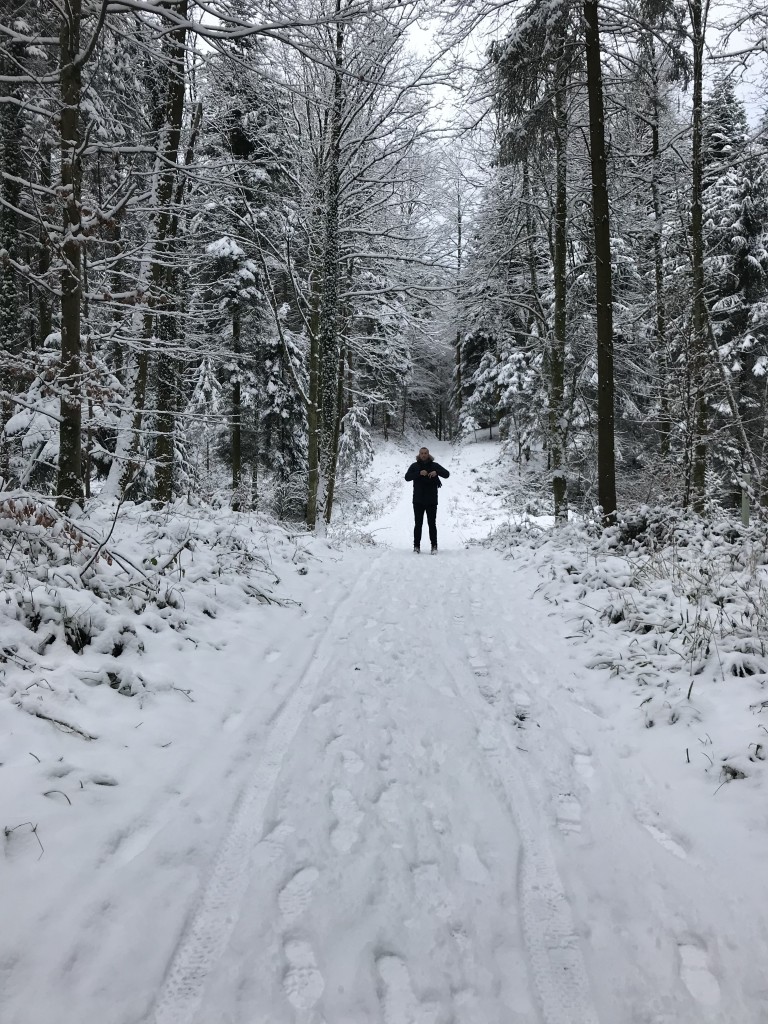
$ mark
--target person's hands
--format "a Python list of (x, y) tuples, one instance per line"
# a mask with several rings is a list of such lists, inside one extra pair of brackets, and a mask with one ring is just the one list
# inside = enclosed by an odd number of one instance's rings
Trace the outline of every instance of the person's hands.
[(426, 470), (422, 469), (419, 475), (423, 477), (425, 477), (429, 475)]
[(435, 478), (437, 475), (436, 471), (431, 471), (428, 475), (430, 479)]

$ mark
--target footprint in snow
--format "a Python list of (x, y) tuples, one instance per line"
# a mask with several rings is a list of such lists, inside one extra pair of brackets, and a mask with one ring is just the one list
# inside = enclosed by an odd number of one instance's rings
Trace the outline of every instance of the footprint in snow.
[(455, 903), (440, 872), (437, 863), (425, 863), (417, 866), (412, 869), (416, 900), (425, 907), (431, 915), (443, 921), (448, 921), (455, 909)]
[(470, 844), (465, 843), (458, 845), (455, 849), (460, 872), (465, 881), (477, 884), (487, 884), (490, 880), (489, 872), (481, 860), (475, 847)]
[(308, 942), (301, 940), (290, 940), (285, 945), (285, 953), (289, 966), (283, 978), (283, 986), (288, 1000), (297, 1010), (310, 1010), (322, 996), (325, 986), (324, 979), (318, 968), (312, 948)]
[(486, 677), (488, 674), (488, 667), (485, 659), (480, 656), (470, 656), (469, 661), (470, 666), (477, 677)]
[(385, 820), (391, 823), (397, 823), (401, 821), (401, 788), (398, 782), (390, 782), (386, 784), (378, 798), (375, 802), (379, 812)]
[(353, 797), (349, 791), (340, 787), (333, 789), (331, 801), (332, 810), (337, 819), (337, 823), (331, 832), (331, 841), (335, 849), (341, 853), (349, 852), (359, 836), (359, 826), (364, 817)]
[[(498, 702), (500, 695), (499, 689), (491, 682), (482, 682), (478, 684), (478, 689), (482, 697), (488, 704), (493, 705)], [(475, 674), (478, 675), (477, 671)]]
[(499, 734), (493, 725), (488, 722), (481, 722), (477, 729), (477, 738), (480, 748), (486, 751), (492, 751), (497, 749), (501, 742)]
[(319, 700), (312, 709), (312, 712), (315, 716), (322, 717), (330, 713), (332, 702), (330, 697), (326, 696)]
[(711, 1006), (717, 1004), (720, 999), (720, 985), (708, 966), (706, 949), (696, 943), (683, 942), (678, 944), (678, 948), (680, 959), (680, 977), (693, 997), (701, 1004)]
[(440, 1007), (422, 1003), (415, 995), (407, 966), (400, 957), (393, 955), (384, 955), (377, 959), (376, 966), (380, 981), (379, 994), (382, 1005), (384, 1024), (436, 1024), (440, 1013)]
[(532, 703), (531, 698), (527, 692), (521, 689), (516, 689), (514, 692), (513, 698), (516, 710), (529, 711)]
[(278, 894), (278, 905), (285, 922), (290, 924), (302, 915), (311, 903), (314, 887), (319, 877), (319, 873), (317, 869), (311, 866), (299, 870), (291, 877)]
[(342, 761), (344, 769), (351, 774), (359, 774), (364, 768), (364, 762), (357, 752), (351, 749), (347, 749), (342, 752)]
[(577, 798), (571, 794), (568, 793), (559, 795), (556, 815), (558, 827), (565, 834), (576, 834), (581, 832), (581, 828), (582, 812), (581, 805)]
[(223, 731), (228, 733), (237, 729), (243, 718), (242, 712), (234, 712), (225, 718), (222, 724)]
[(111, 852), (115, 859), (114, 863), (118, 868), (125, 866), (146, 850), (161, 829), (141, 827), (132, 832), (124, 831), (118, 834), (113, 841)]
[(334, 754), (336, 753), (336, 748), (342, 746), (344, 742), (344, 738), (343, 734), (334, 733), (325, 743), (325, 750), (327, 753)]
[(449, 752), (449, 748), (447, 744), (438, 740), (431, 745), (431, 755), (433, 764), (438, 767), (442, 767), (445, 763)]
[(270, 864), (285, 856), (285, 844), (293, 835), (295, 831), (293, 827), (283, 822), (277, 822), (263, 837), (257, 845), (256, 849)]
[(594, 768), (591, 754), (587, 752), (575, 752), (573, 756), (573, 763), (575, 771), (585, 780), (591, 779), (594, 775)]

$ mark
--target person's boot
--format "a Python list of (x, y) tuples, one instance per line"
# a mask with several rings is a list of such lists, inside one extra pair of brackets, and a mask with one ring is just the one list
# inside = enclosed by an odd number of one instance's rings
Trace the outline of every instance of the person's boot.
[(435, 556), (438, 552), (438, 550), (437, 545), (433, 545), (431, 548), (431, 554)]
[(420, 548), (416, 546), (413, 549), (413, 553), (419, 554), (420, 552)]

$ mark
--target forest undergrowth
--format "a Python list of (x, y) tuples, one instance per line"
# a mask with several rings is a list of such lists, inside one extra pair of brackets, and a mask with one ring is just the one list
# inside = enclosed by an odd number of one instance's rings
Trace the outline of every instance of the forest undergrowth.
[(642, 507), (606, 532), (584, 520), (573, 521), (561, 530), (542, 530), (529, 520), (498, 530), (491, 542), (516, 561), (533, 566), (542, 579), (538, 592), (564, 613), (570, 641), (584, 648), (583, 665), (599, 674), (608, 701), (624, 695), (633, 699), (636, 726), (647, 729), (673, 727), (681, 730), (681, 755), (720, 784), (750, 779), (756, 783), (763, 774), (768, 746), (768, 531), (763, 524), (746, 528), (725, 517), (708, 521), (680, 512)]
[(158, 673), (147, 654), (147, 637), (172, 634), (196, 646), (203, 623), (245, 603), (280, 604), (291, 600), (281, 596), (277, 564), (292, 565), (300, 573), (309, 558), (304, 531), (296, 535), (270, 519), (179, 503), (159, 512), (150, 505), (92, 505), (85, 516), (71, 519), (37, 494), (5, 494), (0, 502), (0, 553), (4, 562), (0, 608), (0, 694), (26, 713), (49, 720), (62, 729), (91, 738), (94, 730), (83, 722), (84, 688), (111, 687), (118, 695), (140, 699), (149, 692), (178, 686)]

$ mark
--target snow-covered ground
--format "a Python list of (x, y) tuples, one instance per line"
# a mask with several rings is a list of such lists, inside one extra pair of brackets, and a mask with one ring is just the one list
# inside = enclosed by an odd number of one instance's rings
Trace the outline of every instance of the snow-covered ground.
[[(429, 445), (451, 474), (440, 493), (438, 558), (411, 553), (410, 487), (401, 479), (416, 450), (395, 440), (380, 449), (372, 470), (376, 508), (347, 503), (329, 541), (300, 539), (266, 526), (254, 536), (274, 572), (263, 588), (284, 605), (247, 600), (240, 562), (217, 581), (203, 543), (185, 550), (172, 629), (164, 608), (142, 611), (142, 652), (127, 650), (115, 659), (143, 677), (130, 694), (83, 682), (82, 664), (101, 674), (114, 651), (75, 653), (55, 638), (34, 664), (20, 633), (0, 691), (0, 822), (6, 830), (0, 885), (0, 1022), (6, 1024), (653, 1024), (763, 1024), (768, 1018), (768, 804), (761, 774), (727, 785), (701, 771), (707, 726), (693, 716), (671, 728), (645, 728), (631, 679), (587, 667), (597, 648), (574, 640), (573, 606), (556, 600), (557, 572), (528, 552), (512, 558), (470, 542), (511, 521), (496, 444)], [(352, 536), (357, 527), (377, 542), (338, 550), (332, 536)], [(141, 559), (118, 529), (115, 549)], [(179, 547), (168, 528), (167, 552)]]

